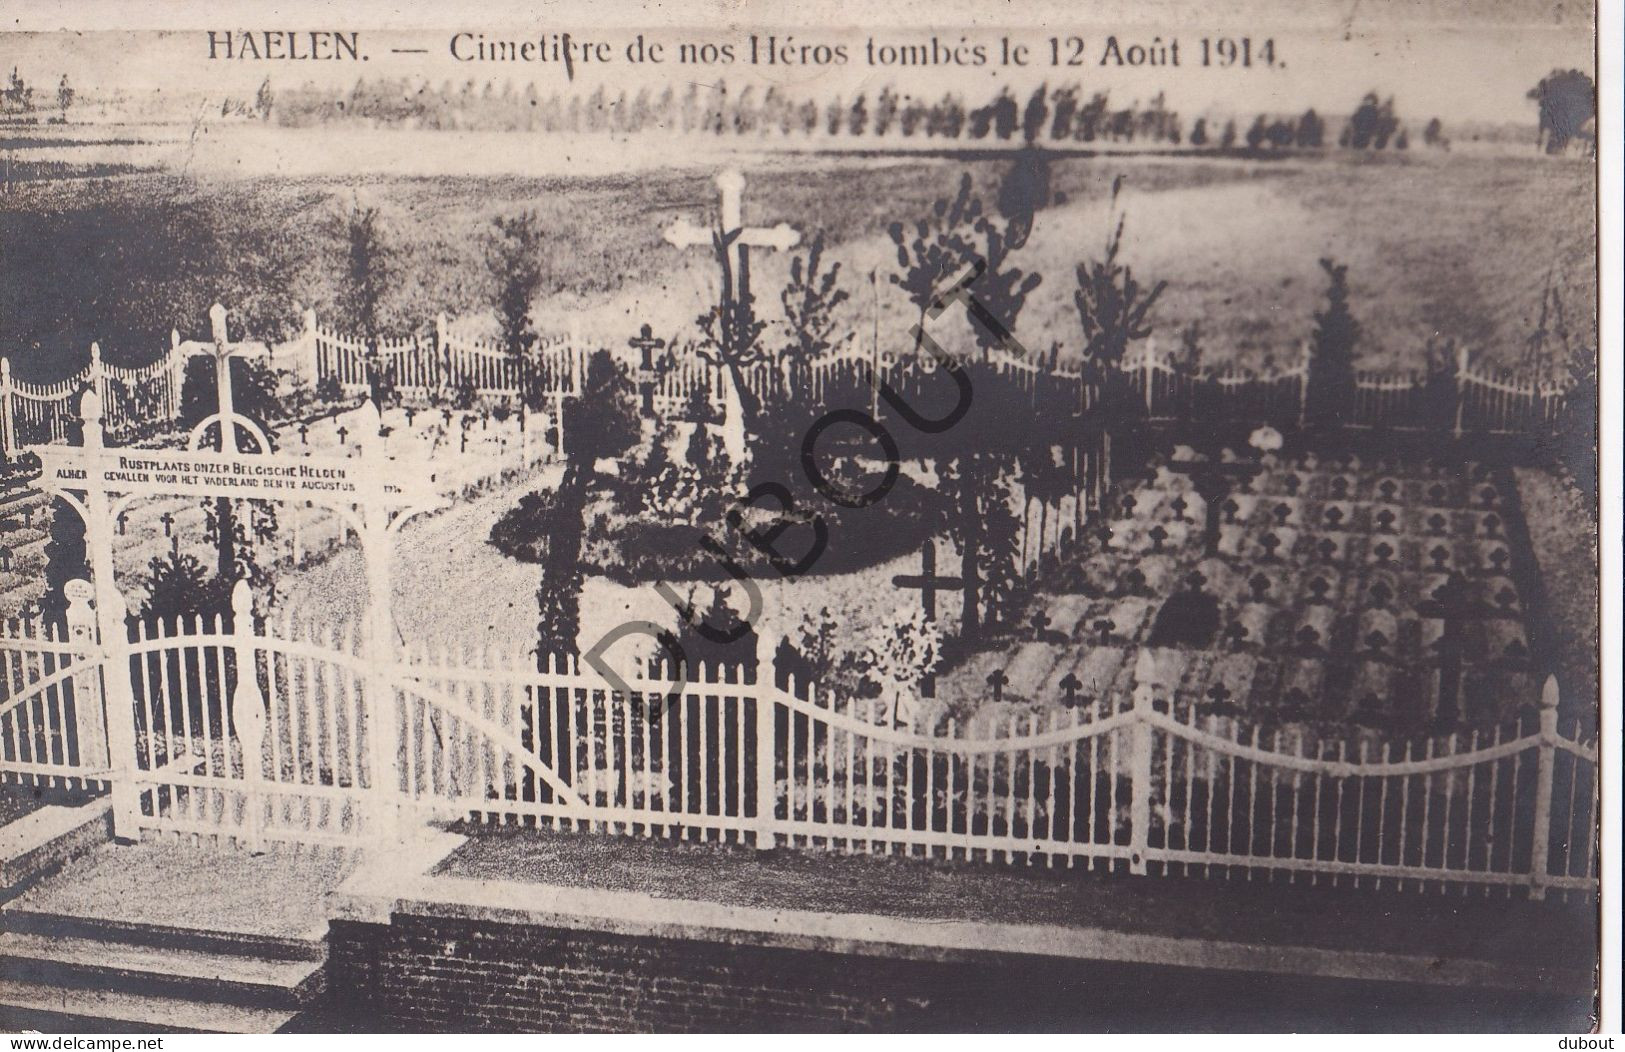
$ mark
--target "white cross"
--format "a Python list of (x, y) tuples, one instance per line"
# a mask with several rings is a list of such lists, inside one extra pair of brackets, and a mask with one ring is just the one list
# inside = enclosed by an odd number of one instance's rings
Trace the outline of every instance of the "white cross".
[[(786, 251), (799, 245), (801, 234), (785, 222), (770, 228), (743, 226), (741, 202), (746, 178), (736, 170), (731, 169), (720, 172), (715, 181), (720, 193), (720, 225), (724, 236), (737, 231), (738, 237), (730, 244), (731, 270), (738, 277), (748, 273), (744, 268), (744, 250), (749, 247), (760, 247)], [(715, 230), (699, 226), (685, 219), (679, 219), (664, 231), (664, 240), (678, 247), (711, 246)], [(741, 280), (739, 290), (741, 297), (749, 288)]]
[(184, 356), (208, 356), (215, 361), (221, 452), (237, 452), (234, 406), (230, 374), (229, 361), (232, 357), (264, 356), (270, 354), (267, 345), (258, 341), (246, 341), (230, 342), (227, 337), (227, 309), (217, 302), (209, 311), (212, 341), (185, 341), (177, 347)]

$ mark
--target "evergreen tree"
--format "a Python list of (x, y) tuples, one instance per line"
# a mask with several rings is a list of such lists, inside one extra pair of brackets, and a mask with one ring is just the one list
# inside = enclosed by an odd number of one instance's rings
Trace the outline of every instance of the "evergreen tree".
[(544, 277), (542, 226), (535, 210), (526, 210), (512, 216), (496, 216), (493, 220), (485, 242), (485, 263), (490, 301), (498, 323), (501, 345), (516, 369), (519, 385), (520, 427), (524, 428), (526, 408), (540, 408), (541, 392), (533, 381), (530, 356), (538, 338), (532, 316), (533, 305), (542, 288)]
[(1305, 410), (1306, 421), (1313, 427), (1334, 428), (1344, 424), (1346, 411), (1352, 406), (1355, 380), (1355, 350), (1361, 328), (1350, 312), (1347, 266), (1338, 264), (1326, 257), (1319, 262), (1329, 279), (1326, 308), (1315, 314), (1316, 327), (1312, 336)]
[(1049, 114), (1049, 108), (1046, 97), (1048, 85), (1040, 85), (1031, 95), (1022, 115), (1022, 131), (1024, 139), (1029, 144), (1034, 142), (1041, 134)]

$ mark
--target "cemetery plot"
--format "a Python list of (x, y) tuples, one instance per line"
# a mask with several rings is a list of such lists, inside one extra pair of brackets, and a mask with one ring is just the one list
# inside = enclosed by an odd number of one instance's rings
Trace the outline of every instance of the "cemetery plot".
[(1514, 543), (1521, 514), (1510, 474), (1483, 468), (1308, 457), (1287, 461), (1268, 456), (1255, 465), (1182, 458), (1160, 462), (1149, 480), (1120, 489), (1114, 511), (1075, 560), (1046, 579), (1008, 653), (981, 653), (942, 678), (939, 699), (956, 711), (973, 711), (982, 700), (1068, 706), (1124, 693), (1134, 653), (1145, 648), (1167, 649), (1178, 673), (1175, 694), (1204, 714), (1413, 731), (1495, 726), (1530, 709), (1544, 675), (1534, 654), (1542, 631), (1528, 607), (1533, 558)]

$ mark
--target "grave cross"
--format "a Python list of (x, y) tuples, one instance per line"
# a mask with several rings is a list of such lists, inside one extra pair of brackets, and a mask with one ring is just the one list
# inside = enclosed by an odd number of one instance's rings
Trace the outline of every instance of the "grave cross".
[[(748, 304), (750, 300), (749, 271), (749, 248), (758, 247), (786, 251), (799, 244), (801, 234), (785, 222), (771, 228), (743, 226), (742, 201), (745, 179), (738, 171), (729, 169), (720, 173), (715, 180), (720, 193), (719, 230), (700, 226), (681, 218), (664, 231), (664, 240), (680, 248), (714, 245), (719, 234), (725, 248), (726, 262), (721, 300), (724, 310), (735, 304)], [(747, 454), (742, 405), (733, 378), (733, 371), (731, 367), (722, 373), (726, 394), (723, 440), (730, 462), (736, 465), (742, 464)]]
[[(905, 588), (916, 588), (921, 591), (924, 612), (927, 620), (934, 622), (936, 618), (936, 598), (939, 590), (957, 590), (965, 588), (961, 577), (941, 577), (936, 574), (935, 541), (929, 538), (923, 542), (921, 552), (921, 571), (919, 575), (900, 574), (893, 577), (893, 585)], [(920, 689), (922, 697), (934, 697), (935, 678), (931, 674), (921, 679)]]
[(646, 418), (653, 414), (654, 370), (653, 352), (666, 348), (666, 341), (655, 337), (650, 324), (646, 323), (641, 326), (639, 335), (627, 341), (630, 347), (640, 352), (640, 362), (637, 378), (642, 410)]
[(1221, 498), (1226, 497), (1236, 483), (1250, 480), (1264, 469), (1257, 463), (1207, 461), (1175, 461), (1170, 465), (1173, 470), (1191, 476), (1195, 490), (1205, 503), (1204, 544), (1205, 554), (1212, 555), (1217, 552), (1220, 532)]
[(922, 572), (918, 575), (901, 574), (893, 576), (893, 584), (899, 587), (921, 589), (924, 612), (928, 620), (936, 621), (936, 599), (938, 591), (963, 589), (964, 583), (960, 577), (941, 577), (936, 575), (936, 558), (934, 540), (926, 539), (921, 548)]
[(217, 302), (209, 311), (211, 326), (211, 342), (187, 341), (179, 345), (180, 352), (186, 357), (199, 356), (211, 358), (215, 363), (217, 399), (220, 418), (220, 435), (219, 448), (221, 452), (237, 452), (236, 427), (230, 423), (234, 412), (230, 359), (237, 357), (264, 356), (269, 353), (265, 343), (257, 341), (229, 341), (227, 330), (227, 309)]
[(1468, 620), (1494, 616), (1494, 612), (1487, 610), (1476, 600), (1475, 593), (1461, 573), (1455, 572), (1426, 600), (1416, 605), (1416, 613), (1422, 617), (1442, 620), (1442, 633), (1436, 645), (1439, 658), (1439, 687), (1436, 717), (1441, 724), (1448, 725), (1460, 718), (1460, 690), (1465, 642), (1465, 627)]
[[(722, 236), (727, 241), (732, 273), (736, 276), (736, 288), (725, 291), (741, 301), (749, 295), (748, 252), (749, 247), (763, 247), (785, 252), (800, 243), (800, 233), (784, 222), (772, 228), (744, 227), (742, 215), (742, 199), (746, 179), (736, 170), (729, 169), (720, 173), (715, 180), (720, 194), (719, 224)], [(711, 246), (716, 233), (713, 229), (697, 225), (680, 218), (664, 231), (664, 240), (678, 247)]]

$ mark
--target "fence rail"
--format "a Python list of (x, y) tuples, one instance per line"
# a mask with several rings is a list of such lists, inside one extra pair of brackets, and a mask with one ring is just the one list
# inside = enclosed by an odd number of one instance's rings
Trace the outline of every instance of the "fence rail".
[[(343, 626), (312, 630), (286, 616), (257, 628), (243, 588), (230, 616), (131, 622), (127, 638), (102, 649), (84, 637), (85, 609), (69, 618), (82, 629), (69, 643), (41, 626), (15, 623), (1, 636), (0, 769), (10, 776), (106, 784), (129, 778), (140, 828), (261, 840), (355, 844), (384, 834), (387, 814), (403, 811), (616, 834), (1032, 865), (1097, 867), (1150, 875), (1253, 876), (1376, 887), (1583, 893), (1595, 891), (1596, 750), (1575, 721), (1559, 722), (1555, 682), (1548, 683), (1536, 717), (1493, 731), (1401, 742), (1325, 735), (1291, 724), (1267, 732), (1234, 718), (1201, 714), (1158, 682), (1156, 652), (1142, 651), (1131, 695), (1036, 713), (993, 707), (965, 721), (933, 717), (908, 727), (888, 701), (835, 696), (815, 685), (767, 675), (774, 646), (761, 640), (756, 675), (736, 666), (700, 665), (684, 676), (641, 666), (615, 688), (571, 659), (417, 646), (370, 657), (363, 633)], [(112, 764), (92, 714), (130, 721), (133, 756)]]
[[(1346, 425), (1357, 428), (1503, 435), (1545, 433), (1557, 426), (1568, 394), (1565, 387), (1471, 363), (1465, 349), (1458, 349), (1454, 369), (1432, 374), (1409, 371), (1358, 373)], [(302, 335), (285, 351), (312, 385), (334, 384), (348, 398), (368, 391), (373, 361), (404, 397), (426, 400), (443, 397), (512, 398), (519, 393), (522, 370), (511, 356), (439, 315), (432, 331), (381, 342), (371, 355), (361, 339), (319, 326), (313, 310), (306, 312)], [(89, 363), (75, 376), (49, 384), (32, 384), (12, 378), (9, 360), (0, 360), (0, 447), (12, 451), (31, 444), (64, 441), (79, 392), (94, 386), (102, 397), (109, 427), (115, 431), (172, 419), (178, 410), (185, 357), (178, 335), (172, 334), (171, 349), (146, 367), (127, 368), (104, 365), (94, 344)], [(1158, 351), (1153, 337), (1136, 347), (1117, 368), (1152, 420), (1199, 418), (1249, 420), (1288, 425), (1304, 422), (1309, 384), (1308, 349), (1297, 366), (1273, 370), (1195, 370)], [(760, 363), (744, 371), (744, 382), (764, 405), (786, 398), (810, 399), (813, 404), (864, 404), (872, 400), (874, 371), (906, 397), (921, 390), (932, 371), (918, 360), (877, 357), (854, 342), (812, 363)], [(725, 369), (689, 348), (673, 349), (648, 369), (635, 368), (647, 411), (670, 417), (723, 413), (728, 385)], [(1099, 399), (1098, 386), (1075, 366), (993, 355), (985, 364), (1032, 400), (1084, 412)], [(582, 395), (590, 349), (574, 334), (545, 337), (527, 359), (524, 382), (536, 396), (561, 400)]]

